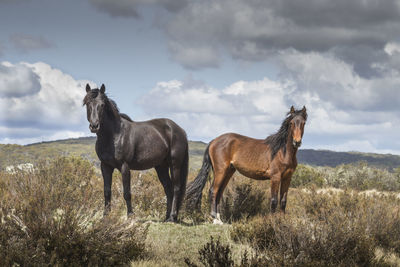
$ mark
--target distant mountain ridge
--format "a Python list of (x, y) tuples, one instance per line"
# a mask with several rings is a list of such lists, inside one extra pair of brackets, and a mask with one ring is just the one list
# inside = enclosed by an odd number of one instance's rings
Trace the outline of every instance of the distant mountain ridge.
[(338, 152), (326, 150), (302, 149), (298, 151), (297, 156), (299, 163), (311, 165), (316, 166), (328, 166), (333, 167), (337, 166), (341, 164), (349, 164), (358, 162), (362, 161), (366, 162), (370, 165), (375, 167), (382, 168), (390, 170), (400, 167), (400, 156), (396, 155), (388, 154), (366, 153), (358, 152)]
[[(98, 165), (99, 163), (94, 148), (96, 137), (83, 137), (81, 138), (60, 140), (29, 144), (30, 145), (10, 145), (0, 144), (0, 169), (5, 169), (6, 166), (14, 165), (28, 162), (33, 163), (43, 159), (49, 159), (61, 156), (72, 155), (84, 157)], [(337, 152), (326, 150), (300, 149), (297, 155), (299, 163), (317, 166), (329, 166), (334, 167), (341, 164), (349, 164), (364, 161), (370, 165), (375, 167), (384, 168), (390, 170), (400, 167), (400, 156), (396, 155), (353, 152)], [(203, 154), (207, 144), (199, 141), (189, 141), (190, 168), (195, 170), (201, 167)]]

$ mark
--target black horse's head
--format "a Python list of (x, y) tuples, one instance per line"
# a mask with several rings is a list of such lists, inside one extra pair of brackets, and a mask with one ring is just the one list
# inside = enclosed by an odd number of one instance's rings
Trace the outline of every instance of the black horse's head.
[(292, 105), (290, 112), (288, 113), (291, 117), (290, 123), (289, 125), (290, 129), (289, 129), (292, 134), (293, 141), (293, 145), (295, 148), (299, 148), (301, 146), (303, 134), (304, 134), (304, 128), (307, 118), (307, 114), (305, 105), (302, 110), (295, 110), (293, 106)]
[(100, 129), (102, 122), (104, 112), (106, 103), (105, 87), (103, 83), (100, 89), (97, 88), (91, 89), (88, 83), (86, 86), (86, 95), (83, 101), (83, 104), (86, 105), (87, 111), (87, 119), (90, 124), (89, 127), (92, 133), (97, 133)]

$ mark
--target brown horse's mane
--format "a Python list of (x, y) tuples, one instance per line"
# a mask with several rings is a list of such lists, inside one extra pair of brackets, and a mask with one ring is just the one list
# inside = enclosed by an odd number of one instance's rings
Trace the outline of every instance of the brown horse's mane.
[(84, 97), (83, 101), (83, 105), (85, 105), (89, 102), (94, 99), (100, 94), (100, 95), (106, 106), (107, 110), (111, 111), (115, 118), (119, 120), (121, 117), (127, 120), (132, 122), (132, 120), (127, 114), (121, 113), (120, 114), (119, 109), (116, 103), (112, 99), (108, 98), (106, 94), (105, 93), (101, 94), (99, 89), (93, 89)]
[(290, 122), (295, 116), (299, 115), (303, 116), (304, 120), (307, 120), (307, 115), (306, 111), (300, 110), (296, 111), (292, 113), (288, 111), (287, 116), (282, 123), (282, 124), (280, 128), (276, 133), (269, 136), (265, 139), (264, 143), (268, 144), (270, 146), (271, 150), (271, 160), (273, 159), (281, 148), (283, 148), (283, 153), (285, 156), (286, 152), (286, 147), (289, 131)]

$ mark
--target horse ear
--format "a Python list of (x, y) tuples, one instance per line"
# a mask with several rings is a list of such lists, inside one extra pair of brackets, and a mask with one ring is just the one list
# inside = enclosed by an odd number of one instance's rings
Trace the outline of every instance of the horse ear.
[(91, 89), (89, 84), (87, 82), (86, 88), (86, 92), (89, 92)]
[(295, 113), (295, 110), (293, 105), (292, 104), (290, 111), (291, 114)]
[(303, 106), (302, 113), (305, 120), (307, 120), (308, 115), (307, 114), (306, 108), (307, 107)]
[(104, 93), (105, 91), (105, 86), (106, 85), (102, 84), (100, 90), (101, 93)]

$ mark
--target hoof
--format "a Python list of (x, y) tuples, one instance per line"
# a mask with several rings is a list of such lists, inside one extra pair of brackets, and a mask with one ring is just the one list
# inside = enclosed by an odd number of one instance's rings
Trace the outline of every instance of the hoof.
[(223, 225), (223, 222), (219, 219), (213, 219), (213, 224), (218, 225)]
[(167, 218), (164, 222), (175, 223), (177, 222), (177, 219), (172, 217)]

